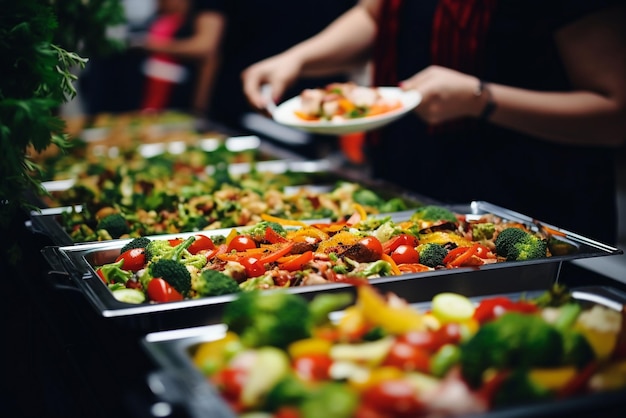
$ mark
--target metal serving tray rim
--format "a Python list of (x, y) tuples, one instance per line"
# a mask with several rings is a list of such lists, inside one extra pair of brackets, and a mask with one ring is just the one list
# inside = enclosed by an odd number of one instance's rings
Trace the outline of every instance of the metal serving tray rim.
[[(199, 395), (212, 401), (200, 406), (207, 408), (225, 418), (236, 416), (227, 408), (222, 398), (193, 363), (188, 350), (200, 343), (213, 341), (225, 335), (227, 327), (224, 323), (148, 333), (140, 340), (143, 348), (157, 364), (158, 370), (148, 375), (148, 380), (157, 381), (165, 380), (168, 384), (189, 385), (195, 389), (182, 395), (183, 399), (170, 399), (188, 406), (193, 397)], [(529, 416), (533, 411), (537, 413), (554, 411), (573, 410), (579, 402), (586, 403), (609, 398), (616, 402), (622, 397), (626, 389), (622, 389), (615, 391), (600, 392), (574, 399), (565, 399), (558, 402), (540, 403), (528, 405), (516, 405), (498, 410), (488, 411), (480, 416), (493, 418), (498, 417)], [(596, 303), (616, 311), (623, 311), (626, 303), (626, 294), (616, 289), (606, 286), (585, 286), (570, 289), (573, 298), (585, 302)], [(494, 296), (506, 296), (517, 300), (523, 296), (532, 297), (542, 294), (545, 290), (532, 290), (523, 292), (490, 294), (469, 298), (475, 302)], [(410, 304), (417, 308), (426, 309), (431, 305), (431, 301)], [(331, 318), (340, 316), (342, 311), (331, 313)]]
[[(87, 258), (89, 254), (120, 248), (131, 239), (81, 244), (61, 247), (53, 246), (44, 248), (42, 252), (46, 259), (58, 269), (66, 271), (77, 285), (81, 288), (104, 317), (112, 317), (170, 311), (229, 302), (236, 295), (227, 295), (185, 300), (178, 302), (134, 305), (118, 301), (107, 287), (101, 282)], [(449, 276), (474, 272), (509, 268), (515, 266), (530, 266), (539, 264), (556, 263), (575, 259), (618, 254), (623, 254), (622, 250), (587, 238), (550, 225), (551, 228), (561, 231), (568, 237), (598, 251), (594, 253), (588, 251), (569, 255), (556, 255), (548, 258), (531, 260), (489, 264), (478, 267), (468, 267), (436, 270), (370, 279), (371, 283), (375, 285), (441, 276)], [(471, 212), (477, 214), (482, 210), (498, 215), (506, 213), (506, 219), (521, 220), (533, 223), (533, 219), (512, 211), (508, 211), (486, 202), (476, 201), (469, 204)], [(352, 286), (344, 283), (330, 283), (289, 288), (290, 293), (309, 293), (334, 290)], [(161, 235), (148, 237), (152, 239), (168, 239), (191, 236), (196, 234), (215, 235), (227, 235), (233, 228), (215, 230)], [(413, 210), (392, 214), (382, 214), (377, 216), (410, 216)]]

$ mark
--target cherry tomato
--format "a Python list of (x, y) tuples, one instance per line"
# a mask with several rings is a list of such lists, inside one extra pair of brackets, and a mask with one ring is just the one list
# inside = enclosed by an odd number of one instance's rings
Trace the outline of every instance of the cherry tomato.
[(452, 322), (443, 324), (439, 329), (432, 332), (433, 333), (434, 341), (437, 350), (442, 346), (448, 344), (455, 344), (459, 343), (462, 337), (462, 328), (460, 324)]
[(376, 259), (380, 259), (383, 253), (383, 248), (381, 242), (376, 237), (372, 236), (368, 236), (361, 238), (358, 242), (372, 252), (373, 255), (376, 255)]
[(250, 249), (256, 248), (256, 243), (251, 236), (247, 235), (236, 235), (230, 242), (228, 246), (228, 252), (233, 251), (244, 251)]
[(118, 262), (123, 259), (124, 261), (122, 267), (122, 269), (135, 272), (141, 269), (145, 266), (145, 248), (134, 248), (126, 251), (121, 254), (116, 258), (115, 262)]
[(216, 248), (213, 242), (210, 237), (203, 235), (199, 234), (195, 236), (196, 240), (189, 246), (188, 251), (192, 254), (196, 254), (203, 250), (212, 250)]
[(153, 278), (149, 283), (147, 287), (147, 293), (151, 300), (158, 302), (168, 302), (179, 301), (183, 300), (183, 296), (166, 281), (161, 278)]
[(245, 268), (248, 277), (257, 277), (263, 275), (266, 271), (264, 266), (262, 262), (256, 257), (251, 256), (249, 257), (242, 257), (239, 261)]
[(424, 411), (424, 405), (419, 399), (414, 388), (409, 382), (399, 379), (395, 380), (384, 380), (366, 389), (363, 394), (362, 399), (365, 404), (382, 413), (390, 415), (394, 417), (413, 417), (417, 416)]
[(383, 249), (386, 254), (389, 254), (395, 250), (398, 246), (403, 245), (409, 245), (415, 248), (419, 244), (418, 240), (415, 236), (408, 234), (400, 234), (393, 237), (389, 240), (383, 245)]
[(220, 392), (225, 398), (234, 401), (239, 399), (248, 373), (245, 370), (237, 368), (228, 367), (221, 370), (214, 376), (213, 381)]
[(398, 339), (392, 345), (387, 356), (383, 362), (383, 365), (395, 367), (405, 371), (413, 371), (428, 372), (430, 368), (430, 355), (428, 351), (423, 348), (418, 347), (400, 339)]
[(398, 264), (413, 263), (419, 263), (419, 254), (413, 246), (402, 244), (397, 247), (391, 254), (391, 258)]
[(332, 360), (327, 354), (308, 354), (296, 358), (293, 363), (293, 368), (298, 376), (305, 381), (315, 381), (326, 380), (330, 378), (329, 371), (332, 364)]

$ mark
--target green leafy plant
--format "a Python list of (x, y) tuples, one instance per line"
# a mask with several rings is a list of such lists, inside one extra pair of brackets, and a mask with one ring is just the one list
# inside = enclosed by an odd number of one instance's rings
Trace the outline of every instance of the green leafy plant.
[[(0, 228), (5, 229), (15, 219), (19, 211), (31, 207), (27, 196), (27, 192), (44, 193), (41, 183), (39, 166), (28, 156), (33, 151), (41, 152), (53, 143), (63, 150), (70, 144), (65, 133), (65, 122), (57, 116), (60, 105), (72, 99), (76, 94), (73, 84), (77, 77), (72, 70), (85, 66), (87, 59), (67, 49), (82, 46), (83, 50), (104, 51), (95, 47), (99, 44), (106, 45), (112, 41), (106, 39), (106, 26), (123, 22), (123, 10), (118, 0), (83, 1), (78, 0), (22, 0), (3, 3), (0, 18), (0, 93), (0, 161)], [(74, 11), (75, 23), (71, 23), (67, 13), (63, 14), (65, 20), (60, 22), (56, 15), (61, 9)], [(87, 34), (80, 34), (78, 30), (84, 30)], [(59, 39), (63, 44), (56, 43)]]

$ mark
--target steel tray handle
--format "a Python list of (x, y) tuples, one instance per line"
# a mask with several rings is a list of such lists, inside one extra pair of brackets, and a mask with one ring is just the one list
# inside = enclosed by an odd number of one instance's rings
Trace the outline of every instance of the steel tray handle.
[(197, 381), (191, 376), (182, 376), (166, 370), (160, 370), (149, 373), (147, 377), (148, 386), (159, 401), (152, 407), (169, 408), (173, 410), (183, 407), (190, 418), (236, 418), (236, 415), (227, 407), (225, 402), (218, 393), (211, 389), (204, 379)]
[(71, 279), (71, 276), (66, 265), (62, 262), (63, 255), (56, 246), (46, 246), (41, 251), (43, 256), (51, 267), (47, 274), (50, 279), (47, 282), (53, 289), (65, 291), (80, 291)]

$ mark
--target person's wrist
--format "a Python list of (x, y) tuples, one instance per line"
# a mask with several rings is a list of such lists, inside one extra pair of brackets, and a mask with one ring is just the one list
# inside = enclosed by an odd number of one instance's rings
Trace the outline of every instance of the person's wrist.
[(489, 83), (485, 82), (484, 80), (478, 79), (478, 84), (476, 88), (475, 95), (480, 101), (481, 105), (480, 110), (476, 117), (481, 120), (488, 120), (496, 108), (496, 104), (493, 98)]

